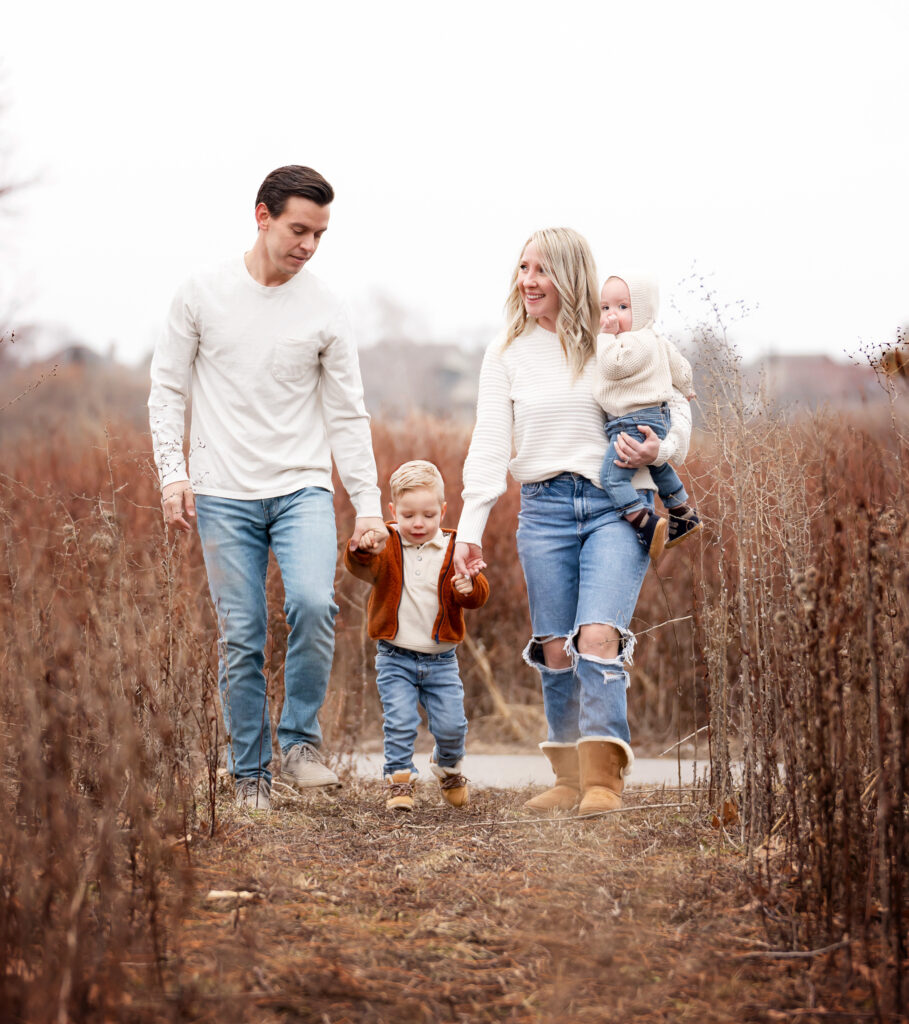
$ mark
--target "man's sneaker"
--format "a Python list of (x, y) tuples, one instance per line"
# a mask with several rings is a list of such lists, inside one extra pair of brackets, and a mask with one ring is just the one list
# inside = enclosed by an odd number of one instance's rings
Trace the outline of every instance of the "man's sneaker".
[(668, 530), (667, 520), (653, 512), (648, 511), (645, 519), (641, 521), (639, 525), (634, 526), (639, 543), (647, 550), (651, 560), (656, 561), (662, 553), (666, 545)]
[(299, 788), (326, 787), (340, 787), (341, 783), (336, 774), (325, 765), (317, 749), (309, 743), (297, 743), (282, 754), (282, 764), (281, 779)]
[(248, 777), (236, 781), (236, 803), (238, 807), (252, 811), (270, 811), (270, 786), (268, 781), (261, 777)]
[(680, 543), (702, 529), (703, 525), (694, 509), (688, 507), (685, 512), (680, 515), (669, 509), (668, 539), (665, 544), (665, 548), (670, 548)]
[(413, 776), (409, 769), (385, 776), (385, 802), (386, 810), (411, 812), (414, 804), (413, 792), (414, 793)]
[(462, 760), (452, 767), (438, 765), (430, 758), (430, 770), (439, 780), (442, 798), (453, 807), (466, 807), (469, 803), (469, 793), (468, 780), (461, 772)]

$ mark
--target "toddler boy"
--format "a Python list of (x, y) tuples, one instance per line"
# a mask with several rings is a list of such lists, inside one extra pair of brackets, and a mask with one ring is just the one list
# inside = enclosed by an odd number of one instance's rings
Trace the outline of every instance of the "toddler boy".
[(607, 414), (605, 428), (609, 441), (601, 472), (601, 486), (634, 529), (652, 559), (656, 560), (664, 549), (680, 543), (703, 527), (695, 510), (687, 504), (689, 498), (679, 477), (668, 463), (647, 467), (669, 514), (668, 521), (648, 508), (630, 482), (636, 469), (616, 465), (615, 439), (623, 431), (641, 442), (647, 439), (637, 427), (647, 424), (662, 441), (670, 428), (669, 400), (675, 387), (690, 400), (694, 397), (691, 366), (674, 345), (654, 331), (653, 326), (658, 307), (658, 286), (648, 275), (609, 276), (602, 287), (600, 333), (597, 348), (597, 374), (594, 395)]
[(440, 527), (446, 508), (443, 479), (435, 464), (420, 459), (403, 464), (391, 476), (389, 539), (380, 552), (381, 538), (367, 531), (357, 545), (345, 548), (345, 565), (353, 574), (373, 585), (368, 605), (368, 633), (377, 643), (377, 685), (383, 708), (385, 808), (397, 811), (413, 810), (413, 784), (418, 774), (412, 761), (419, 720), (418, 704), (423, 706), (435, 744), (431, 757), (431, 771), (439, 779), (442, 797), (453, 807), (468, 806), (468, 782), (461, 772), (467, 728), (456, 650), (465, 632), (463, 608), (480, 608), (488, 599), (489, 585), (482, 573), (473, 578), (454, 573), (455, 531)]

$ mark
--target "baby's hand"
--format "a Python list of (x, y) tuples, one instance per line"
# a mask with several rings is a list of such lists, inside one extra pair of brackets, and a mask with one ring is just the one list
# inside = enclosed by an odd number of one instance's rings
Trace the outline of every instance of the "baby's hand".
[(359, 550), (370, 553), (377, 553), (381, 548), (381, 544), (382, 536), (377, 530), (367, 530), (360, 538), (358, 546)]
[(697, 397), (696, 393), (692, 392), (686, 396), (687, 400), (690, 402), (695, 399), (697, 398)]
[(463, 595), (467, 595), (471, 593), (474, 588), (473, 581), (469, 575), (455, 575), (453, 578), (453, 585), (458, 592)]
[(619, 321), (616, 315), (611, 313), (606, 315), (601, 321), (600, 328), (601, 333), (616, 335), (619, 333)]

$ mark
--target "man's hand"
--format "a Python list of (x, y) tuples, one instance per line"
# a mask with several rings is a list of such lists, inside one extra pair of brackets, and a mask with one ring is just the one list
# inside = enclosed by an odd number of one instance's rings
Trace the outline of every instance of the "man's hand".
[(183, 532), (191, 532), (193, 528), (192, 523), (195, 519), (196, 514), (195, 509), (194, 494), (188, 481), (183, 480), (166, 485), (162, 491), (162, 504), (165, 522), (167, 526)]
[(454, 561), (455, 573), (460, 576), (466, 575), (471, 578), (475, 576), (487, 566), (483, 558), (482, 549), (479, 545), (471, 543), (457, 542), (455, 546)]
[(660, 440), (650, 426), (640, 424), (638, 428), (647, 440), (641, 443), (623, 431), (616, 438), (615, 445), (617, 457), (614, 464), (626, 468), (636, 468), (653, 464), (659, 454)]
[(388, 531), (381, 517), (358, 517), (355, 522), (354, 530), (349, 543), (349, 549), (353, 551), (359, 549), (377, 555), (383, 548), (388, 537)]
[(457, 574), (453, 576), (453, 586), (459, 593), (466, 596), (471, 593), (474, 588), (473, 581), (469, 575)]

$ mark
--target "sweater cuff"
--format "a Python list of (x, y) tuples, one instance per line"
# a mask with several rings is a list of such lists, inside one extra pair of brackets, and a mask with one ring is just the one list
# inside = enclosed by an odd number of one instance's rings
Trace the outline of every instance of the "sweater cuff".
[(381, 493), (377, 487), (357, 493), (359, 494), (350, 496), (355, 512), (356, 518), (377, 518), (382, 519)]
[(160, 482), (161, 489), (171, 484), (181, 482), (189, 482), (190, 478), (183, 466), (169, 470), (167, 474), (162, 476)]
[(482, 538), (491, 508), (492, 507), (485, 504), (474, 508), (464, 508), (456, 530), (456, 540), (460, 543), (471, 543), (482, 547)]
[(671, 436), (667, 435), (667, 437), (661, 440), (657, 456), (654, 460), (653, 465), (658, 466), (664, 465), (672, 459), (676, 451), (677, 446)]

